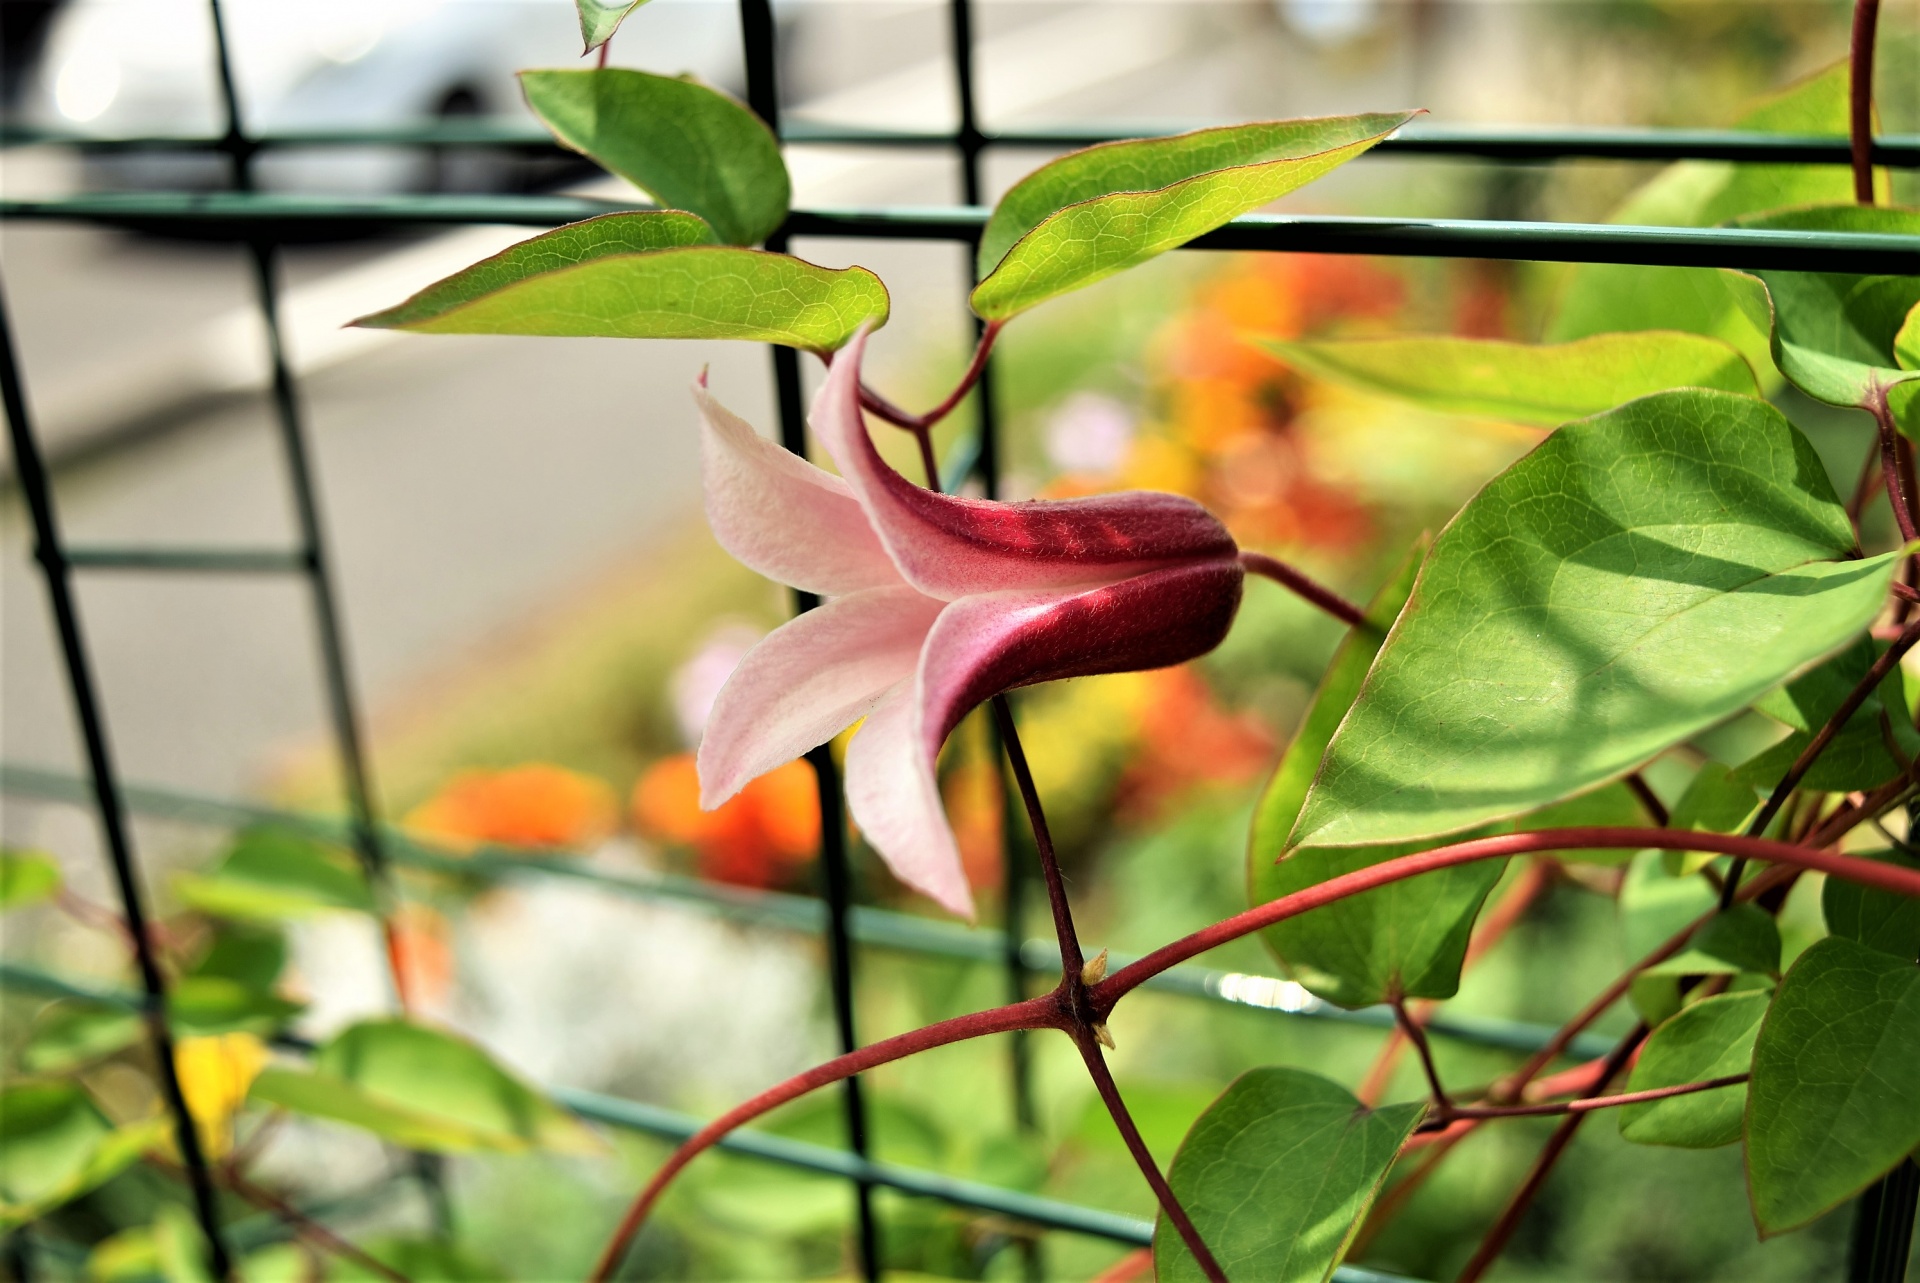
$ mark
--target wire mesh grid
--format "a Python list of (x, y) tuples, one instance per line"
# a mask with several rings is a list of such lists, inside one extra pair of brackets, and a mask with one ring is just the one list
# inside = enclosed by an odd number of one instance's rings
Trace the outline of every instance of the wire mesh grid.
[[(271, 401), (297, 525), (294, 547), (249, 549), (77, 546), (64, 541), (3, 294), (0, 289), (0, 398), (87, 763), (84, 779), (17, 766), (0, 768), (0, 792), (92, 805), (135, 950), (139, 992), (85, 990), (18, 964), (0, 967), (0, 985), (46, 996), (78, 996), (143, 1015), (216, 1278), (229, 1276), (236, 1229), (220, 1222), (212, 1176), (174, 1072), (165, 978), (147, 939), (148, 910), (128, 821), (141, 812), (231, 825), (262, 819), (310, 828), (352, 846), (379, 901), (389, 900), (391, 865), (432, 866), (438, 857), (380, 822), (296, 379), (281, 341), (277, 252), (284, 240), (318, 231), (347, 234), (410, 225), (502, 224), (547, 227), (637, 205), (569, 196), (520, 195), (352, 197), (285, 196), (255, 191), (254, 158), (273, 147), (393, 144), (539, 150), (553, 146), (544, 135), (519, 126), (457, 121), (415, 128), (250, 135), (240, 107), (220, 0), (210, 0), (224, 131), (220, 136), (83, 138), (12, 128), (0, 144), (68, 144), (92, 150), (200, 150), (227, 156), (232, 190), (210, 194), (134, 193), (0, 201), (0, 217), (179, 230), (244, 246), (267, 339)], [(226, 575), (290, 574), (308, 585), (330, 733), (349, 809), (344, 824), (126, 784), (120, 777), (73, 587), (76, 573), (96, 569)], [(1248, 215), (1191, 243), (1192, 248), (1920, 275), (1920, 239), (1912, 236), (1472, 220)], [(853, 977), (858, 946), (998, 962), (1011, 999), (1027, 997), (1030, 978), (1059, 968), (1051, 944), (1022, 937), (1023, 862), (1005, 859), (1003, 931), (967, 931), (855, 905), (836, 765), (825, 747), (811, 752), (822, 816), (819, 899), (733, 891), (672, 879), (624, 880), (486, 850), (460, 866), (488, 877), (584, 876), (612, 891), (672, 900), (757, 924), (824, 935), (836, 1035), (843, 1051), (857, 1046)], [(787, 142), (949, 148), (959, 167), (962, 207), (793, 210), (767, 246), (782, 251), (793, 236), (907, 239), (977, 244), (984, 223), (982, 159), (989, 148), (1079, 146), (1115, 136), (1099, 131), (984, 131), (977, 113), (973, 0), (946, 0), (958, 123), (952, 133), (782, 126), (771, 0), (738, 0), (749, 105)], [(846, 1151), (743, 1130), (722, 1147), (789, 1167), (846, 1178), (855, 1192), (855, 1239), (862, 1278), (882, 1277), (881, 1234), (872, 1192), (883, 1187), (1052, 1229), (1145, 1246), (1152, 1226), (1121, 1215), (874, 1161), (859, 1078), (842, 1085)], [(1428, 129), (1388, 139), (1374, 154), (1452, 156), (1521, 163), (1592, 159), (1846, 165), (1848, 139), (1717, 130)], [(1273, 978), (1183, 968), (1160, 979), (1173, 992), (1304, 1016), (1388, 1025), (1385, 1012), (1343, 1012)], [(640, 1102), (558, 1088), (554, 1097), (584, 1117), (674, 1140), (693, 1134), (699, 1120)], [(1000, 491), (999, 431), (990, 362), (978, 388), (972, 474), (989, 498)], [(781, 444), (803, 454), (805, 426), (798, 352), (771, 347)], [(1484, 1045), (1538, 1049), (1551, 1031), (1504, 1021), (1439, 1020), (1435, 1032)], [(1035, 1126), (1026, 1033), (1008, 1039), (1015, 1121)], [(1874, 139), (1875, 163), (1920, 170), (1920, 136)], [(1343, 1265), (1335, 1277), (1351, 1283), (1386, 1277)], [(422, 1155), (415, 1172), (433, 1190), (439, 1173)], [(1006, 808), (1008, 852), (1017, 849), (1013, 808)], [(797, 592), (797, 611), (817, 603)]]

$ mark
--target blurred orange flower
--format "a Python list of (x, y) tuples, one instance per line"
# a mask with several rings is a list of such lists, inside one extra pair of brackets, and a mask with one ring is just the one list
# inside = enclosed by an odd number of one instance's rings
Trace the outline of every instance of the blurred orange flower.
[(813, 860), (820, 841), (820, 814), (814, 771), (800, 759), (752, 780), (739, 794), (712, 812), (699, 809), (700, 792), (694, 754), (685, 753), (656, 761), (637, 781), (630, 801), (634, 825), (644, 836), (694, 849), (701, 875), (711, 880), (759, 888), (787, 885)]
[(408, 1000), (431, 1007), (442, 1006), (452, 992), (455, 975), (455, 962), (451, 926), (445, 916), (427, 905), (410, 903), (400, 907), (389, 919), (389, 944), (391, 965), (404, 978)]
[(1190, 665), (1150, 672), (1148, 694), (1139, 712), (1139, 742), (1120, 782), (1119, 809), (1127, 818), (1152, 820), (1196, 786), (1245, 784), (1271, 768), (1276, 746), (1274, 735), (1255, 715), (1224, 710), (1202, 678)]
[(410, 812), (404, 823), (412, 832), (462, 848), (488, 843), (535, 847), (581, 848), (593, 845), (613, 831), (618, 810), (612, 790), (601, 781), (553, 764), (531, 763), (501, 770), (469, 770), (452, 777), (436, 795)]

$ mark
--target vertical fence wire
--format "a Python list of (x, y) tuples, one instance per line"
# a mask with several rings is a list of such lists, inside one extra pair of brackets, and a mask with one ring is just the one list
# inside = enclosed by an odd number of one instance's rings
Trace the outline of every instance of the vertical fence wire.
[[(841, 1052), (858, 1047), (854, 1005), (854, 953), (849, 918), (854, 892), (838, 769), (829, 746), (823, 744), (806, 755), (815, 775), (821, 823), (820, 852), (822, 891), (825, 900), (830, 993)], [(769, 0), (740, 0), (739, 8), (749, 107), (778, 135), (780, 124), (776, 30)], [(802, 458), (806, 455), (805, 415), (798, 352), (789, 346), (771, 346), (781, 445)], [(882, 1251), (872, 1183), (854, 1180), (858, 1266), (866, 1283), (879, 1283), (882, 1272)], [(860, 1077), (852, 1076), (841, 1084), (843, 1111), (849, 1149), (862, 1159), (871, 1156), (868, 1120)], [(814, 593), (794, 592), (796, 614), (815, 608), (820, 600)], [(788, 238), (783, 229), (768, 239), (767, 249), (784, 253)]]
[(155, 952), (118, 777), (73, 590), (71, 569), (60, 534), (48, 475), (32, 428), (4, 296), (0, 294), (0, 398), (4, 403), (17, 478), (31, 515), (35, 558), (41, 567), (55, 621), (63, 663), (83, 740), (95, 805), (142, 988), (142, 1013), (155, 1058), (155, 1071), (173, 1121), (174, 1135), (215, 1280), (232, 1277), (232, 1260), (222, 1232), (213, 1176), (179, 1080), (169, 1019), (167, 985)]

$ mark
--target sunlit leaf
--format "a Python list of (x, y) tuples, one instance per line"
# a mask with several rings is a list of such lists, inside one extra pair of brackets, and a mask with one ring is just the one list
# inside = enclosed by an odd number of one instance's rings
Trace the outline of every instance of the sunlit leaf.
[[(1642, 1049), (1625, 1089), (1630, 1092), (1647, 1091), (1745, 1073), (1751, 1065), (1754, 1042), (1772, 995), (1750, 991), (1707, 998), (1685, 1008), (1654, 1031)], [(1636, 1143), (1710, 1149), (1739, 1140), (1746, 1101), (1745, 1085), (1734, 1085), (1621, 1108), (1619, 1123), (1623, 1137)]]
[[(1920, 277), (1761, 271), (1729, 274), (1736, 297), (1755, 324), (1769, 330), (1773, 362), (1796, 387), (1817, 400), (1845, 407), (1864, 407), (1873, 391), (1920, 379), (1920, 371), (1901, 369), (1895, 349), (1898, 334), (1920, 299)], [(1734, 225), (1757, 230), (1832, 231), (1920, 236), (1920, 211), (1851, 204), (1789, 210), (1737, 219)]]
[(251, 1095), (257, 1101), (356, 1126), (409, 1147), (439, 1152), (551, 1150), (572, 1153), (596, 1153), (601, 1145), (580, 1121), (496, 1063), (485, 1051), (457, 1035), (398, 1020), (371, 1020), (344, 1029), (315, 1055), (310, 1071), (270, 1067), (255, 1081)]
[(890, 310), (886, 288), (864, 268), (826, 269), (786, 255), (701, 243), (711, 238), (700, 221), (682, 213), (611, 214), (544, 233), (438, 282), (397, 307), (358, 319), (355, 325), (436, 333), (653, 338), (737, 339), (775, 343), (824, 352), (841, 347), (867, 321), (883, 324)]
[(0, 1228), (22, 1224), (89, 1191), (119, 1173), (167, 1133), (164, 1119), (115, 1128), (78, 1085), (68, 1082), (15, 1085), (0, 1092)]
[[(112, 1055), (142, 1041), (147, 1036), (141, 1019), (132, 1010), (68, 999), (51, 1004), (38, 1014), (20, 1055), (23, 1067), (35, 1073), (57, 1072)], [(302, 1005), (223, 977), (195, 975), (177, 980), (169, 992), (168, 1010), (176, 1037), (209, 1036), (240, 1032), (264, 1036), (279, 1031), (304, 1009)]]
[(985, 227), (977, 254), (973, 310), (986, 319), (1006, 319), (1049, 298), (1088, 285), (1168, 251), (1299, 188), (1366, 151), (1412, 117), (1403, 112), (1249, 124), (1201, 130), (1172, 137), (1101, 144), (1055, 159), (1014, 185), (999, 202)]
[(1738, 351), (1722, 341), (1676, 330), (1596, 335), (1569, 343), (1541, 345), (1448, 336), (1427, 336), (1323, 341), (1260, 339), (1256, 343), (1306, 373), (1448, 413), (1497, 418), (1546, 428), (1600, 412), (1647, 394), (1682, 387), (1703, 387), (1757, 396), (1752, 370)]
[(1738, 711), (1793, 673), (1853, 640), (1879, 612), (1898, 554), (1855, 559), (1853, 531), (1812, 446), (1776, 409), (1757, 399), (1688, 389), (1658, 394), (1561, 429), (1485, 487), (1456, 517), (1435, 544), (1408, 603), (1326, 754), (1290, 841), (1301, 846), (1412, 841), (1515, 815), (1623, 775), (1666, 748)]
[(1920, 1062), (1920, 966), (1849, 939), (1831, 936), (1809, 947), (1786, 974), (1761, 1029), (1754, 1049), (1746, 1126), (1747, 1167), (1754, 1217), (1764, 1235), (1797, 1228), (1859, 1192), (1920, 1145), (1920, 1092), (1914, 1091), (1914, 1069)]
[(636, 9), (647, 2), (646, 0), (575, 0), (582, 35), (584, 52), (591, 52), (611, 38), (625, 19)]
[(260, 828), (244, 832), (224, 858), (206, 874), (180, 873), (173, 878), (173, 891), (183, 903), (207, 913), (229, 918), (271, 920), (302, 917), (329, 910), (373, 911), (372, 897), (361, 869), (349, 856), (284, 829)]
[[(1259, 1068), (1240, 1076), (1194, 1124), (1171, 1167), (1169, 1184), (1228, 1278), (1275, 1283), (1320, 1283), (1332, 1273), (1379, 1190), (1399, 1150), (1424, 1113), (1424, 1104), (1398, 1104), (1370, 1111), (1338, 1083), (1292, 1068)], [(1203, 1279), (1202, 1270), (1163, 1216), (1156, 1225), (1154, 1244), (1155, 1277), (1163, 1283)]]
[(774, 135), (750, 109), (722, 92), (688, 78), (673, 78), (625, 68), (523, 71), (519, 77), (529, 105), (564, 145), (580, 152), (649, 193), (664, 207), (688, 211), (706, 220), (725, 244), (757, 245), (783, 223), (790, 198), (790, 181)]
[(60, 867), (52, 857), (42, 852), (0, 848), (0, 912), (43, 902), (57, 895), (63, 883)]
[[(1828, 930), (1835, 936), (1846, 938), (1906, 961), (1920, 960), (1920, 899), (1864, 886), (1829, 876), (1822, 887), (1822, 907)], [(1920, 858), (1903, 852), (1890, 850), (1870, 853), (1853, 853), (1859, 858), (1873, 859), (1920, 871)]]

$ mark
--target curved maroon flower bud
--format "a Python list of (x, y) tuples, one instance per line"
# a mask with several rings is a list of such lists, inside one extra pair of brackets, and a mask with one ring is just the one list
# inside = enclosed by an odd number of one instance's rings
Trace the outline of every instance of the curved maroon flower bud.
[(972, 916), (971, 896), (938, 791), (934, 765), (945, 737), (973, 707), (1007, 689), (1061, 678), (1164, 667), (1205, 654), (1223, 639), (1239, 605), (1243, 576), (1233, 539), (1207, 510), (1178, 495), (1136, 492), (1080, 500), (1001, 503), (943, 495), (915, 486), (884, 463), (870, 439), (857, 401), (864, 333), (839, 354), (813, 407), (810, 424), (843, 474), (837, 478), (765, 441), (699, 387), (707, 514), (718, 541), (742, 562), (781, 582), (831, 596), (825, 604), (776, 630), (745, 657), (716, 699), (698, 757), (704, 807), (718, 806), (756, 776), (803, 753), (864, 718), (845, 760), (851, 816), (896, 875), (958, 914)]

